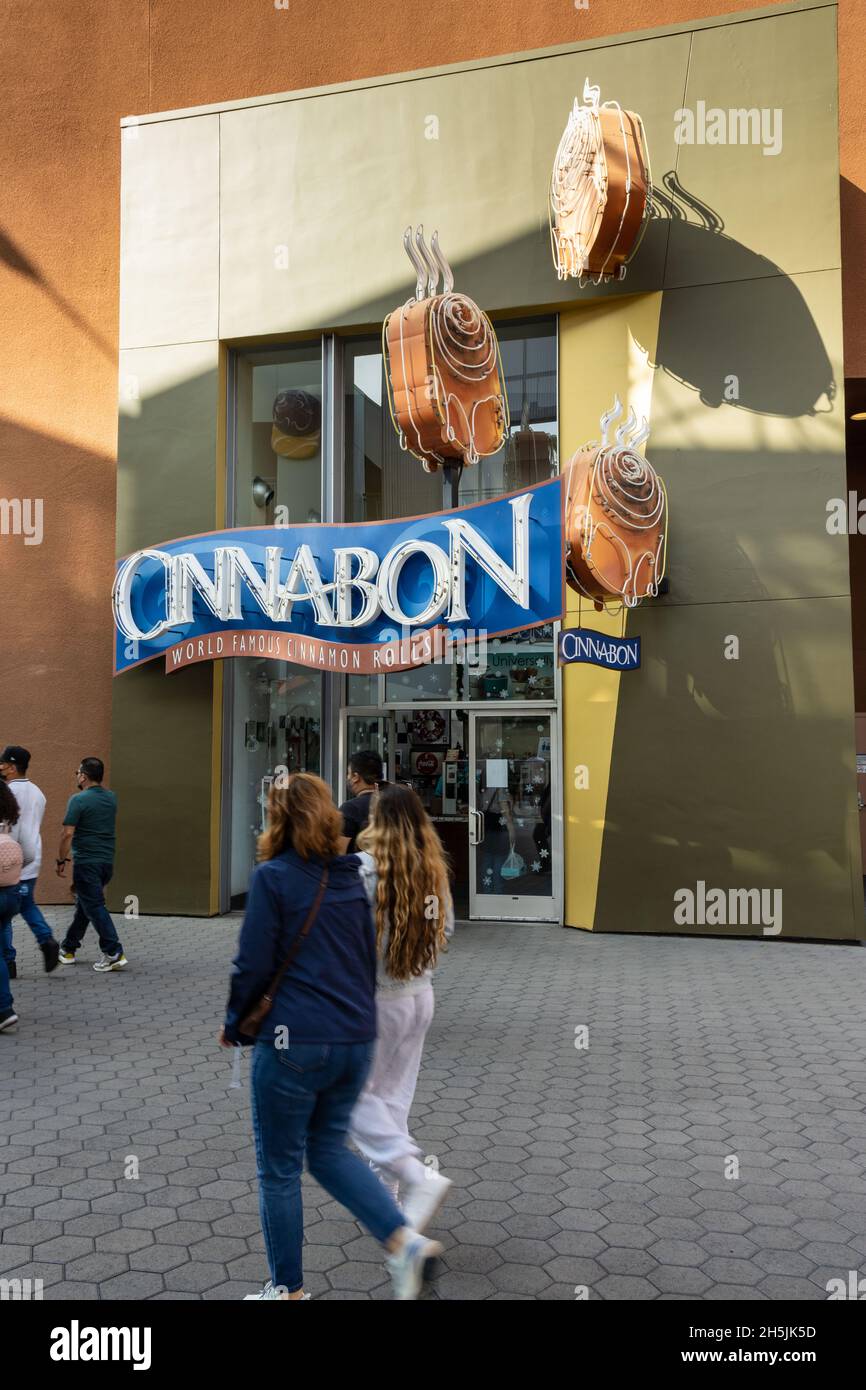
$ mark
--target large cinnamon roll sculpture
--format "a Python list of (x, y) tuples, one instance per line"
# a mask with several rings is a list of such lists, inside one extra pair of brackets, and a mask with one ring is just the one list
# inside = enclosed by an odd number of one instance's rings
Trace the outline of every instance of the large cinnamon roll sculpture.
[(556, 154), (550, 186), (549, 213), (553, 257), (559, 279), (591, 277), (595, 283), (625, 276), (627, 263), (636, 251), (645, 228), (651, 185), (651, 176), (645, 133), (640, 115), (622, 109), (615, 100), (599, 104), (600, 90), (585, 80), (582, 107), (576, 98)]
[(608, 443), (608, 429), (623, 409), (615, 396), (613, 409), (601, 418), (602, 439), (577, 450), (566, 468), (566, 575), (571, 586), (601, 609), (609, 598), (617, 598), (628, 607), (634, 607), (644, 598), (656, 596), (665, 568), (667, 523), (667, 499), (664, 484), (650, 463), (635, 450), (650, 434), (647, 422), (635, 433), (637, 422), (633, 409), (616, 432), (613, 445)]
[[(419, 459), (428, 473), (458, 461), (470, 464), (499, 451), (508, 428), (508, 406), (503, 388), (499, 344), (489, 319), (470, 297), (453, 292), (453, 275), (439, 247), (436, 232), (428, 249), (420, 225), (413, 238), (411, 226), (404, 235), (404, 247), (416, 271), (416, 294), (386, 318), (382, 329), (390, 412), (402, 446)], [(442, 293), (437, 292), (441, 275)]]

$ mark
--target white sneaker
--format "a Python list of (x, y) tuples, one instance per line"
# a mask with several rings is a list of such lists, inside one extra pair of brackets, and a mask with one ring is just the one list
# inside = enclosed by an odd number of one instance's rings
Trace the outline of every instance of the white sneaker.
[(282, 1287), (277, 1287), (269, 1280), (259, 1293), (244, 1296), (243, 1301), (308, 1301), (312, 1296), (308, 1293), (304, 1294), (300, 1300), (285, 1300), (281, 1297), (286, 1290)]
[(422, 1287), (426, 1261), (441, 1254), (443, 1247), (439, 1242), (429, 1240), (410, 1228), (405, 1227), (405, 1242), (399, 1252), (387, 1256), (385, 1262), (391, 1277), (395, 1301), (410, 1301), (416, 1299)]
[(407, 1223), (414, 1231), (421, 1232), (425, 1230), (443, 1202), (453, 1182), (439, 1172), (428, 1168), (424, 1179), (410, 1186), (403, 1208)]
[(102, 973), (123, 969), (127, 966), (128, 961), (122, 951), (114, 956), (101, 955), (93, 966), (94, 971)]

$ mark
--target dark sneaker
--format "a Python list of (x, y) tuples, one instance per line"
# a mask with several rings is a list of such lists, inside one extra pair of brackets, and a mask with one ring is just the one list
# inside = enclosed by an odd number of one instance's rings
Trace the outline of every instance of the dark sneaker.
[(11, 980), (17, 979), (17, 963), (13, 961), (14, 962), (7, 962), (7, 968), (10, 981)]
[(18, 1023), (19, 1019), (17, 1013), (12, 1009), (0, 1012), (0, 1032), (2, 1032)]
[(60, 952), (59, 944), (53, 939), (39, 945), (44, 957), (44, 967), (47, 974), (57, 968), (59, 960)]

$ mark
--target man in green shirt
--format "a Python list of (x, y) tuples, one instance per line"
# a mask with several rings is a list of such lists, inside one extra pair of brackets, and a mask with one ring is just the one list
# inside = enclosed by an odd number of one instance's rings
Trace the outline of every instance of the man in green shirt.
[(72, 882), (77, 901), (74, 918), (60, 947), (60, 964), (73, 965), (89, 922), (98, 933), (102, 954), (92, 968), (101, 974), (124, 968), (128, 963), (104, 898), (104, 889), (112, 877), (115, 849), (116, 796), (103, 786), (104, 764), (99, 758), (89, 757), (82, 760), (76, 774), (77, 793), (70, 798), (64, 819), (56, 870), (59, 877), (64, 877), (71, 846), (73, 867)]

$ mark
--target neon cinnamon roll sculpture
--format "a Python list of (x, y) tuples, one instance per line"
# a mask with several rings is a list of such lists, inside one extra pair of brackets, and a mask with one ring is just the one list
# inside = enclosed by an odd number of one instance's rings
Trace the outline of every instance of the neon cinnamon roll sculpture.
[(601, 609), (610, 598), (617, 598), (630, 609), (644, 598), (655, 597), (666, 566), (667, 498), (663, 482), (650, 463), (635, 450), (650, 434), (645, 418), (639, 431), (633, 408), (617, 430), (612, 445), (608, 441), (608, 430), (623, 410), (616, 396), (612, 410), (601, 417), (602, 440), (585, 445), (573, 455), (566, 469), (566, 575), (571, 586)]
[(556, 154), (550, 186), (549, 209), (552, 252), (559, 280), (575, 277), (583, 284), (623, 278), (645, 230), (651, 189), (651, 176), (645, 133), (640, 116), (611, 101), (600, 104), (600, 89), (585, 81), (582, 107), (576, 98)]
[(509, 425), (508, 408), (503, 386), (499, 344), (489, 319), (470, 297), (453, 292), (454, 276), (439, 247), (435, 231), (428, 249), (420, 225), (414, 235), (411, 227), (404, 233), (403, 244), (417, 275), (415, 295), (384, 319), (383, 342), (390, 411), (401, 446), (419, 459), (428, 473), (461, 462), (470, 465), (500, 449)]

